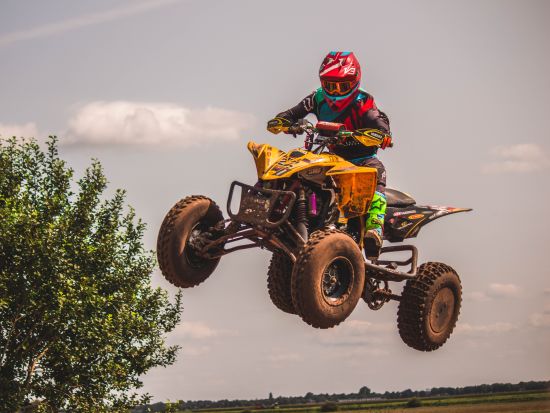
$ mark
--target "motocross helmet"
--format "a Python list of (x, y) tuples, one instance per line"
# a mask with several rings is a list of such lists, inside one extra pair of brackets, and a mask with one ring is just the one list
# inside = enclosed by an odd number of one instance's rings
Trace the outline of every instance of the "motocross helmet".
[(331, 109), (338, 112), (344, 110), (354, 99), (358, 94), (361, 75), (360, 65), (354, 54), (350, 52), (333, 51), (327, 54), (320, 67), (319, 74), (325, 100)]

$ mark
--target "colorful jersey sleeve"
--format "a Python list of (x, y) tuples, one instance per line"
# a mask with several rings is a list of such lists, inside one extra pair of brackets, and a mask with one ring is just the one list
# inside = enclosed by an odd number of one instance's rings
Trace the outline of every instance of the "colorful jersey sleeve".
[(315, 91), (314, 91), (303, 99), (302, 101), (295, 106), (285, 111), (278, 114), (277, 117), (283, 118), (288, 120), (293, 123), (311, 113), (314, 113), (315, 99)]
[(361, 126), (356, 129), (375, 128), (381, 130), (386, 133), (390, 135), (390, 129), (389, 120), (386, 114), (379, 110), (373, 100), (372, 103), (368, 109), (364, 111), (361, 117)]

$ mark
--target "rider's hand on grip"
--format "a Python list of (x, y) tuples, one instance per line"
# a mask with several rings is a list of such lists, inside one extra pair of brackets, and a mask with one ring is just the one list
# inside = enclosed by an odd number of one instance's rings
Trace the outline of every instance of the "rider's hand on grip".
[(368, 128), (369, 129), (359, 129), (353, 132), (352, 135), (358, 142), (365, 146), (376, 146), (382, 149), (393, 146), (392, 139), (391, 135), (384, 132), (380, 130)]
[(307, 121), (305, 119), (301, 119), (289, 126), (287, 133), (291, 134), (294, 136), (303, 134), (307, 125)]
[(393, 147), (393, 144), (391, 135), (385, 135), (380, 145), (381, 150), (382, 149), (386, 149), (388, 147)]
[(354, 133), (352, 131), (342, 130), (337, 134), (337, 135), (336, 139), (334, 143), (344, 144), (344, 145), (352, 138)]
[(291, 126), (291, 122), (288, 120), (284, 118), (280, 117), (276, 117), (268, 121), (267, 126), (267, 130), (271, 132), (272, 133), (277, 134), (281, 132), (287, 133), (290, 126)]

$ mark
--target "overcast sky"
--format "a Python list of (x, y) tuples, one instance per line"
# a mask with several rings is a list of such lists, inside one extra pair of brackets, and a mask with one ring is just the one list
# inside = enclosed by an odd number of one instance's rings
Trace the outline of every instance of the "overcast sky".
[[(363, 84), (390, 118), (396, 146), (380, 154), (388, 170), (388, 185), (412, 194), (419, 203), (472, 207), (474, 212), (441, 219), (423, 229), (416, 241), (422, 261), (442, 261), (454, 267), (463, 281), (464, 301), (457, 328), (446, 345), (434, 353), (420, 353), (402, 344), (397, 331), (395, 302), (374, 313), (361, 302), (347, 321), (332, 330), (313, 330), (297, 317), (280, 312), (270, 302), (265, 282), (269, 253), (254, 249), (224, 257), (213, 276), (199, 287), (185, 291), (182, 323), (168, 338), (183, 347), (175, 365), (153, 370), (144, 377), (145, 388), (156, 400), (250, 398), (318, 392), (354, 392), (363, 386), (380, 391), (550, 379), (550, 275), (548, 256), (550, 241), (550, 138), (550, 1), (406, 1), (244, 0), (32, 1), (0, 0), (0, 134), (44, 137), (51, 133), (60, 136), (63, 156), (80, 175), (94, 156), (103, 163), (111, 188), (127, 188), (128, 201), (148, 224), (146, 244), (152, 250), (164, 215), (177, 200), (189, 194), (205, 194), (224, 206), (231, 180), (255, 183), (255, 168), (245, 146), (248, 139), (275, 144), (286, 150), (302, 144), (299, 140), (267, 134), (264, 123), (274, 114), (293, 105), (318, 86), (317, 69), (329, 50), (353, 50), (363, 66)], [(175, 292), (156, 270), (152, 282)]]

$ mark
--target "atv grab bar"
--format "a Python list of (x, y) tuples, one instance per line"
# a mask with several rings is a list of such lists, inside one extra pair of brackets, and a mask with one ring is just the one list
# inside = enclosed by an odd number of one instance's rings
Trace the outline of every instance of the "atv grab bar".
[[(365, 262), (365, 266), (370, 277), (380, 280), (391, 281), (401, 281), (417, 278), (417, 272), (418, 250), (414, 245), (398, 245), (396, 246), (392, 246), (382, 247), (380, 254), (404, 251), (408, 251), (412, 254), (407, 260), (377, 260), (372, 264), (368, 262)], [(403, 266), (407, 266), (410, 265), (410, 269), (408, 272), (400, 271), (396, 268)]]

